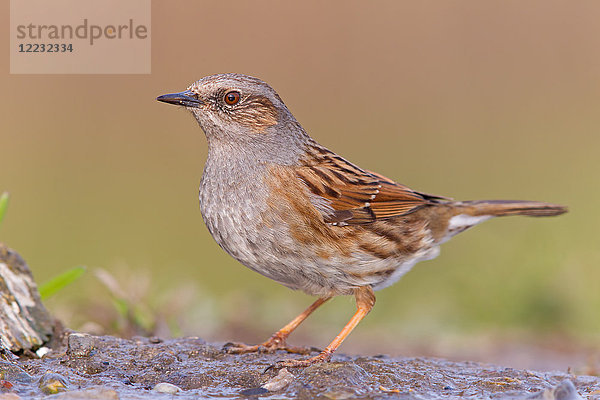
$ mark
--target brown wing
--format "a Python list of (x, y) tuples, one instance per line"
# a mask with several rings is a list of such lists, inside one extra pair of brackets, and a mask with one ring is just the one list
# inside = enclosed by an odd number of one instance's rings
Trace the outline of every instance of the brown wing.
[(365, 224), (378, 220), (408, 214), (434, 201), (438, 197), (425, 195), (414, 191), (381, 175), (369, 171), (363, 170), (326, 149), (320, 147), (316, 147), (302, 166), (296, 169), (297, 175), (307, 186), (312, 193), (326, 200), (329, 206), (324, 214), (325, 221), (330, 223)]

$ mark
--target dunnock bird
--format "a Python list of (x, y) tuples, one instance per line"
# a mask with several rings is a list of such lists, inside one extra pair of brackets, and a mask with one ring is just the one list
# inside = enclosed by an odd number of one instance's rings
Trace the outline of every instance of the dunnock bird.
[(457, 234), (491, 217), (512, 215), (553, 216), (566, 212), (566, 207), (541, 202), (496, 200), (480, 201), (457, 201), (416, 191), (376, 173), (360, 168), (314, 141), (299, 124), (278, 95), (268, 84), (256, 78), (238, 74), (218, 74), (198, 80), (182, 92), (160, 96), (156, 100), (185, 107), (196, 118), (208, 141), (208, 155), (200, 185), (199, 196), (202, 215), (211, 235), (225, 251), (247, 267), (292, 289), (298, 289), (319, 298), (311, 306), (261, 345), (229, 344), (228, 351), (236, 353), (282, 349), (292, 352), (303, 352), (301, 348), (287, 347), (285, 338), (316, 309), (330, 298), (340, 295), (355, 295), (358, 310), (340, 333), (319, 355), (308, 359), (280, 361), (277, 367), (297, 367), (330, 360), (332, 354), (375, 304), (374, 291), (394, 284), (418, 262), (436, 257), (441, 244)]

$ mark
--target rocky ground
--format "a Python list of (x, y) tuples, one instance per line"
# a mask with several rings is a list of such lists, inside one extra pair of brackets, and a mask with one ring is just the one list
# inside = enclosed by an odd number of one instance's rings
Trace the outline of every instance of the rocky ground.
[[(302, 369), (264, 370), (276, 361), (288, 357), (287, 353), (234, 355), (224, 353), (220, 345), (207, 343), (198, 338), (163, 340), (148, 338), (128, 340), (107, 336), (93, 336), (77, 333), (68, 333), (40, 358), (33, 353), (21, 355), (18, 359), (5, 352), (0, 363), (0, 399), (35, 399), (49, 397), (55, 399), (190, 399), (194, 398), (337, 399), (454, 399), (463, 398), (484, 399), (508, 398), (577, 399), (581, 398), (600, 399), (600, 377), (576, 376), (560, 373), (527, 371), (469, 362), (460, 363), (428, 358), (350, 357), (339, 354), (331, 362)], [(36, 353), (43, 354), (47, 349), (43, 348)]]
[(279, 399), (456, 399), (460, 398), (485, 399), (500, 398), (557, 399), (566, 400), (586, 398), (600, 399), (600, 377), (512, 369), (471, 362), (457, 362), (428, 358), (352, 357), (336, 354), (330, 363), (319, 364), (303, 369), (281, 369), (267, 368), (277, 361), (289, 357), (287, 353), (232, 355), (222, 351), (222, 344), (210, 344), (198, 338), (164, 340), (148, 338), (130, 340), (63, 331), (42, 304), (30, 271), (18, 254), (0, 243), (0, 391), (0, 400), (19, 399), (172, 399), (222, 398)]

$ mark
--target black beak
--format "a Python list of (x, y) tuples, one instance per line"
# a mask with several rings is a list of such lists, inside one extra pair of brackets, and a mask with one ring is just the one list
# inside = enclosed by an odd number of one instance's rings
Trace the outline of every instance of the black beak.
[(180, 106), (190, 107), (197, 108), (204, 103), (194, 97), (194, 93), (188, 90), (179, 93), (168, 94), (157, 97), (156, 100), (163, 102)]

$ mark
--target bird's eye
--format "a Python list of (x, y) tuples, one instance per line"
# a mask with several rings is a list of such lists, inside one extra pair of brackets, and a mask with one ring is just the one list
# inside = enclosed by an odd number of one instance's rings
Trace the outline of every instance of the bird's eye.
[(240, 98), (240, 93), (236, 91), (230, 91), (225, 95), (224, 100), (226, 104), (231, 106), (236, 104), (239, 102)]

